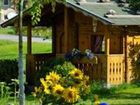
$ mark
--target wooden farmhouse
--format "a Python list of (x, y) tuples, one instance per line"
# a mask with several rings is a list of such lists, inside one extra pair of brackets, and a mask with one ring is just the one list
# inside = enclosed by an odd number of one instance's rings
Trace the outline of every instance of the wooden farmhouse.
[[(27, 81), (29, 84), (33, 84), (36, 72), (41, 69), (41, 65), (50, 58), (61, 56), (61, 57), (74, 48), (76, 48), (82, 51), (86, 49), (90, 49), (95, 54), (97, 58), (97, 62), (85, 62), (81, 62), (76, 64), (78, 68), (82, 69), (85, 73), (89, 75), (91, 79), (96, 80), (101, 80), (105, 81), (109, 85), (116, 85), (124, 83), (129, 83), (133, 80), (138, 77), (135, 72), (132, 68), (131, 64), (131, 60), (129, 56), (129, 43), (136, 44), (140, 43), (140, 15), (137, 14), (129, 8), (127, 3), (121, 3), (114, 0), (107, 0), (106, 2), (101, 0), (82, 0), (78, 2), (75, 0), (67, 0), (65, 4), (59, 3), (56, 6), (54, 14), (50, 5), (45, 5), (42, 10), (41, 21), (35, 26), (43, 26), (52, 27), (52, 53), (40, 54), (32, 54), (32, 27), (36, 27), (31, 24), (31, 16), (29, 11), (25, 11), (23, 17), (24, 25), (28, 27), (27, 32), (27, 47), (26, 66)], [(13, 25), (18, 23), (18, 16), (17, 16), (1, 24), (2, 27)]]

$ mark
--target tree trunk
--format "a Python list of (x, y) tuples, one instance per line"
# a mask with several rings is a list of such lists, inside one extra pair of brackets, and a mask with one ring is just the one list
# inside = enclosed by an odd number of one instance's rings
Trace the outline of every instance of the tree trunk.
[(24, 89), (25, 91), (24, 84), (24, 77), (23, 62), (23, 47), (22, 32), (22, 22), (23, 24), (22, 19), (23, 15), (22, 17), (23, 13), (23, 1), (25, 0), (20, 0), (20, 5), (19, 14), (20, 18), (19, 19), (19, 47), (18, 45), (19, 51), (19, 57), (18, 61), (19, 75), (19, 105), (25, 105), (25, 96)]

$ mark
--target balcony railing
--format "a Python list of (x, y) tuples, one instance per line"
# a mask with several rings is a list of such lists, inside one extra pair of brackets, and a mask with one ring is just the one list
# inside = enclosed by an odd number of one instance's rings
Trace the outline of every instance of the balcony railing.
[[(95, 55), (97, 56), (97, 60), (96, 63), (87, 60), (82, 62), (81, 60), (79, 61), (74, 62), (74, 65), (78, 68), (82, 70), (85, 74), (89, 76), (91, 80), (103, 81), (107, 83), (108, 84), (115, 85), (123, 83), (124, 81), (125, 76), (124, 75), (125, 70), (124, 65), (124, 55), (122, 54), (113, 54), (108, 56), (104, 54), (99, 54), (101, 55)], [(34, 84), (36, 76), (36, 72), (37, 74), (40, 69), (41, 71), (41, 65), (43, 64), (50, 59), (56, 57), (55, 54), (35, 54), (31, 55), (27, 55), (26, 62), (27, 72), (26, 70), (27, 77), (27, 81), (28, 79), (29, 84)]]

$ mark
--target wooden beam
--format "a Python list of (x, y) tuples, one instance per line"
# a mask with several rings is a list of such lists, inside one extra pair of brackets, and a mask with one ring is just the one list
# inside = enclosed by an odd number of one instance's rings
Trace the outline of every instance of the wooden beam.
[(109, 56), (110, 52), (110, 40), (109, 33), (110, 35), (109, 30), (109, 26), (108, 26), (106, 27), (105, 28), (105, 47), (106, 61), (106, 71), (107, 69), (106, 73), (107, 72), (106, 76), (107, 78), (107, 82), (106, 80), (107, 84), (107, 87), (110, 87), (110, 69), (109, 71), (110, 66), (109, 62), (110, 62)]
[(56, 27), (55, 23), (53, 23), (52, 30), (52, 53), (56, 54)]
[(114, 19), (119, 18), (120, 19), (121, 18), (126, 19), (131, 18), (129, 19), (134, 18), (140, 18), (140, 15), (104, 15), (108, 18), (116, 18)]
[(29, 22), (27, 28), (27, 54), (31, 54), (32, 52), (32, 26), (31, 22)]
[(68, 11), (67, 7), (64, 7), (64, 53), (66, 53), (68, 49)]
[(106, 55), (109, 55), (110, 53), (110, 41), (108, 28), (110, 27), (106, 27), (105, 32), (105, 51)]

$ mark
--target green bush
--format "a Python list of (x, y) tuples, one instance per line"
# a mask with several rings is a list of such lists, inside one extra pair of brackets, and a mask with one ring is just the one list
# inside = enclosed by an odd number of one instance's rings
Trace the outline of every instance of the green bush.
[(49, 60), (46, 62), (41, 66), (41, 70), (39, 71), (37, 71), (35, 80), (35, 82), (36, 80), (35, 85), (40, 85), (40, 79), (41, 77), (45, 77), (47, 75), (51, 72), (54, 71), (60, 74), (62, 74), (62, 76), (65, 76), (69, 71), (70, 70), (71, 70), (76, 67), (70, 62), (64, 60), (66, 59), (60, 58), (55, 58), (50, 60)]
[(0, 82), (4, 82), (9, 83), (11, 82), (11, 78), (12, 79), (18, 78), (18, 64), (17, 60), (0, 60)]
[(135, 9), (136, 10), (140, 10), (140, 0), (128, 0), (129, 3), (131, 8)]

